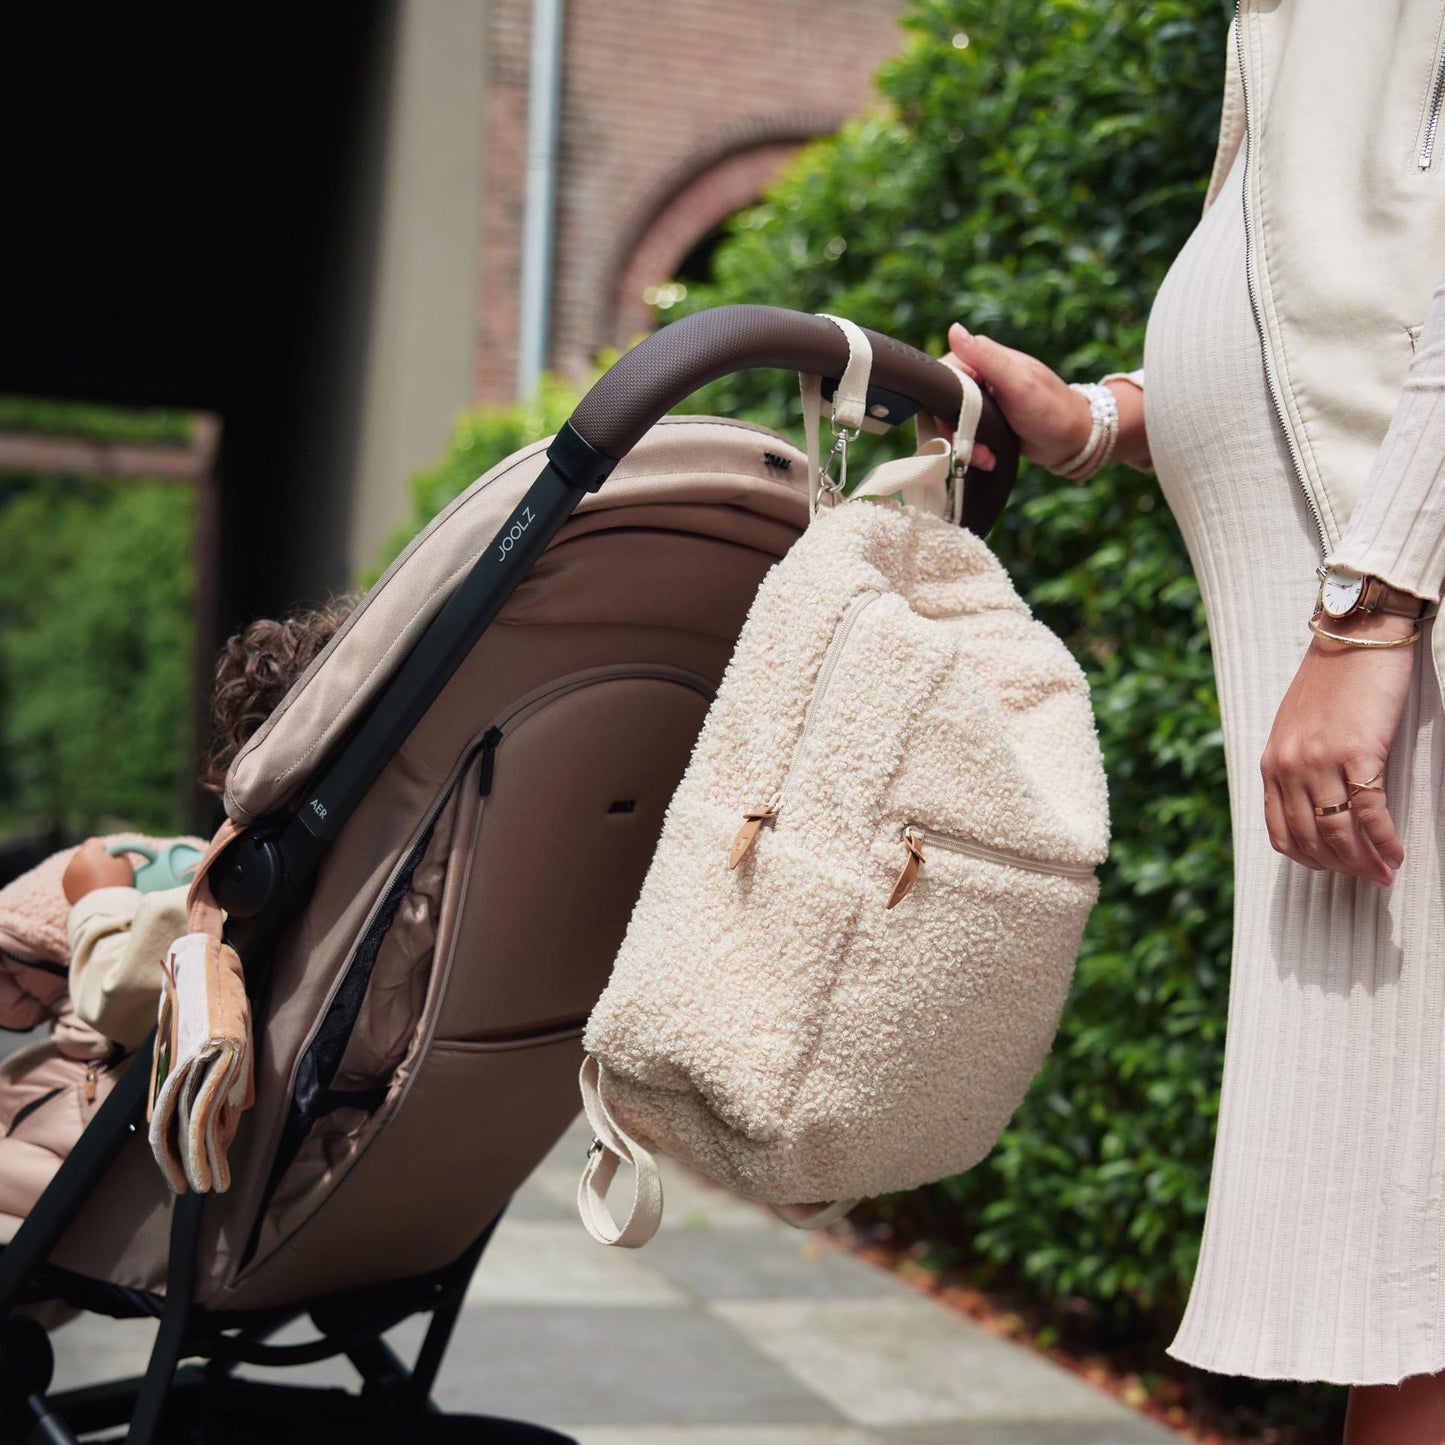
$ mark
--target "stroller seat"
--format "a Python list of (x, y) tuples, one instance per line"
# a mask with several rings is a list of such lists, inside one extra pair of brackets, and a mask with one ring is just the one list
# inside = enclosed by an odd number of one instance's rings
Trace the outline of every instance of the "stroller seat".
[[(149, 1062), (144, 1049), (0, 1261), (0, 1312), (42, 1298), (107, 1313), (160, 1315), (163, 1324), (145, 1384), (46, 1404), (34, 1333), (21, 1318), (0, 1324), (0, 1440), (21, 1406), (54, 1424), (51, 1440), (131, 1421), (131, 1440), (153, 1439), (179, 1358), (209, 1358), (215, 1379), (233, 1364), (349, 1354), (378, 1398), (428, 1414), (428, 1396), (471, 1271), (508, 1199), (576, 1116), (581, 1028), (609, 973), (672, 795), (761, 578), (807, 524), (807, 460), (785, 437), (745, 423), (655, 416), (705, 377), (674, 346), (683, 322), (656, 335), (615, 366), (558, 437), (513, 454), (466, 490), (397, 559), (231, 766), (225, 809), (246, 831), (212, 873), (253, 996), (257, 1096), (231, 1152), (233, 1187), (220, 1197), (171, 1196), (135, 1123)], [(846, 357), (831, 323), (762, 308), (727, 308), (782, 318), (809, 343), (784, 346), (778, 361), (838, 374)], [(946, 412), (958, 383), (937, 363), (883, 339), (904, 391)], [(433, 1312), (433, 1328), (414, 1368), (400, 1365), (379, 1335), (418, 1309)], [(583, 437), (584, 411), (612, 377), (629, 404), (606, 411), (607, 450)], [(268, 1346), (266, 1335), (307, 1312), (322, 1334), (312, 1346)], [(995, 413), (984, 420), (1003, 464), (996, 481), (1011, 482), (1007, 435)], [(746, 365), (709, 333), (706, 372)], [(477, 1439), (557, 1438), (495, 1423)], [(611, 476), (599, 491), (575, 476), (591, 467)]]

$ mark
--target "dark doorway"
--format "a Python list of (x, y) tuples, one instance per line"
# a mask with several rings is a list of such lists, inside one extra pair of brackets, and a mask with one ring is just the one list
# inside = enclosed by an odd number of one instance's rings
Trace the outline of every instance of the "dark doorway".
[(191, 408), (218, 413), (223, 422), (217, 632), (345, 583), (343, 542), (375, 249), (394, 20), (392, 0), (215, 0), (202, 5), (171, 3), (10, 7), (0, 28), (0, 123), (7, 138), (5, 219), (0, 253), (0, 392)]

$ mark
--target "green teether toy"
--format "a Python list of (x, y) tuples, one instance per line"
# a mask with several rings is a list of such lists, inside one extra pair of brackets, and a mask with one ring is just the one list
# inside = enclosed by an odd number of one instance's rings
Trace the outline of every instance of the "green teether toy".
[(183, 842), (172, 843), (158, 850), (137, 842), (118, 842), (110, 845), (106, 851), (113, 856), (137, 855), (147, 860), (135, 870), (133, 886), (141, 892), (153, 892), (173, 889), (189, 883), (196, 865), (203, 856), (202, 851), (191, 844)]

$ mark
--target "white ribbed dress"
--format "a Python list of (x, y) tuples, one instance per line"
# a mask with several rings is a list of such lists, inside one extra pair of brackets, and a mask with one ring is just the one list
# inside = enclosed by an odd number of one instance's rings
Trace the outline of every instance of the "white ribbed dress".
[(1439, 798), (1445, 767), (1445, 720), (1428, 648), (1419, 644), (1412, 688), (1384, 781), (1407, 857), (1390, 890), (1306, 869), (1273, 852), (1265, 830), (1259, 764), (1278, 705), (1306, 650), (1319, 559), (1315, 527), (1296, 481), (1269, 397), (1246, 283), (1240, 161), (1175, 262), (1155, 301), (1145, 341), (1146, 427), (1160, 486), (1182, 529), (1206, 603), (1223, 719), (1235, 845), (1235, 934), (1221, 1109), (1200, 1262), (1182, 1325), (1168, 1353), (1211, 1371), (1271, 1378), (1379, 1384), (1445, 1368), (1445, 868)]

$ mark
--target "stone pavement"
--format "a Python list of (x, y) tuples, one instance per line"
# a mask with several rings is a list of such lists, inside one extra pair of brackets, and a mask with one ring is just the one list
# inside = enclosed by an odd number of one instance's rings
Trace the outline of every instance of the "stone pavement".
[[(526, 1419), (551, 1426), (587, 1445), (1166, 1445), (1180, 1438), (1027, 1349), (998, 1337), (881, 1272), (672, 1167), (665, 1172), (667, 1211), (662, 1233), (642, 1251), (613, 1251), (591, 1242), (576, 1219), (574, 1195), (588, 1137), (574, 1128), (519, 1193), (479, 1268), (435, 1391), (443, 1408)], [(57, 1389), (141, 1370), (153, 1325), (83, 1318), (56, 1334)], [(355, 1385), (349, 1364), (332, 1362), (302, 1370), (251, 1373), (277, 1379)], [(408, 1359), (423, 1333), (415, 1321), (392, 1332), (391, 1341)]]

